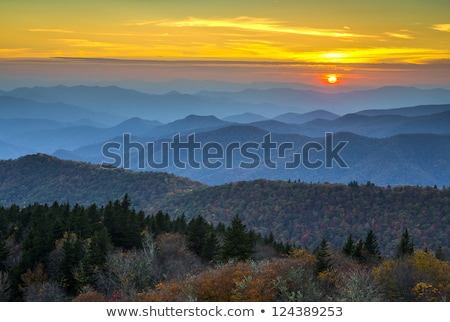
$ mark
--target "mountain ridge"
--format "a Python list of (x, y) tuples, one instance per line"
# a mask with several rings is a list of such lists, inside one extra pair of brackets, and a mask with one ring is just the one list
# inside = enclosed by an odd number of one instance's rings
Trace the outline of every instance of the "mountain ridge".
[(435, 249), (439, 246), (449, 247), (448, 240), (450, 215), (448, 205), (450, 198), (450, 189), (413, 186), (376, 186), (370, 182), (359, 184), (355, 180), (352, 185), (327, 183), (308, 183), (304, 182), (260, 179), (248, 181), (238, 181), (217, 186), (209, 186), (181, 177), (165, 173), (153, 172), (136, 172), (114, 168), (106, 168), (82, 162), (66, 161), (45, 154), (33, 154), (13, 160), (0, 161), (0, 205), (5, 206), (13, 204), (24, 207), (35, 203), (50, 204), (54, 202), (87, 205), (94, 203), (100, 207), (112, 200), (120, 199), (127, 193), (135, 209), (142, 210), (149, 216), (160, 210), (174, 217), (184, 215), (188, 218), (193, 218), (200, 214), (213, 223), (222, 222), (227, 223), (238, 213), (248, 227), (265, 236), (272, 232), (279, 240), (288, 241), (296, 245), (313, 248), (323, 236), (335, 247), (341, 247), (349, 233), (362, 236), (369, 229), (373, 229), (379, 240), (383, 253), (392, 256), (398, 236), (409, 226), (418, 248), (427, 245)]

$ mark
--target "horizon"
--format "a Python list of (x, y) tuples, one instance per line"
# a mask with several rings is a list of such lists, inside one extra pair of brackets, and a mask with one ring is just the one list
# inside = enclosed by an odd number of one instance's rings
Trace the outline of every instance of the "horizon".
[(450, 10), (450, 3), (440, 0), (424, 1), (380, 1), (368, 5), (359, 1), (349, 1), (339, 4), (328, 0), (324, 2), (266, 1), (234, 1), (225, 3), (197, 1), (186, 7), (179, 1), (155, 3), (108, 1), (98, 0), (64, 4), (44, 1), (3, 2), (0, 6), (0, 23), (7, 32), (2, 36), (0, 54), (0, 88), (7, 90), (32, 84), (90, 84), (110, 82), (125, 83), (130, 80), (163, 83), (181, 79), (238, 83), (267, 82), (305, 84), (316, 87), (326, 92), (346, 91), (391, 86), (412, 86), (420, 88), (450, 88), (450, 55), (447, 44), (450, 39), (450, 22), (446, 13)]

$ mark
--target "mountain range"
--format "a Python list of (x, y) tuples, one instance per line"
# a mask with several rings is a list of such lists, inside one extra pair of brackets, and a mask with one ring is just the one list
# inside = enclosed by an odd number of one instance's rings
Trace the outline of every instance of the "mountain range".
[[(354, 91), (338, 93), (304, 89), (283, 88), (255, 89), (251, 88), (235, 92), (217, 91), (203, 91), (193, 94), (188, 94), (175, 91), (170, 91), (164, 94), (151, 94), (113, 86), (102, 87), (98, 86), (60, 86), (49, 87), (30, 87), (18, 88), (8, 91), (0, 91), (0, 97), (4, 100), (13, 98), (26, 99), (32, 111), (39, 110), (59, 110), (62, 118), (70, 110), (89, 109), (93, 112), (106, 113), (108, 117), (97, 114), (96, 121), (102, 119), (110, 125), (116, 124), (119, 118), (122, 121), (132, 117), (137, 117), (159, 121), (165, 123), (186, 117), (191, 114), (200, 115), (214, 115), (221, 118), (246, 112), (260, 114), (268, 118), (272, 118), (285, 113), (303, 113), (319, 110), (324, 110), (341, 115), (369, 109), (387, 109), (421, 105), (446, 104), (450, 101), (450, 90), (444, 89), (422, 89), (407, 87), (389, 86), (375, 89)], [(12, 102), (0, 102), (0, 108), (5, 109)], [(70, 105), (55, 109), (55, 104), (63, 104)], [(40, 105), (36, 107), (30, 106), (31, 102)], [(78, 120), (75, 115), (71, 120)]]
[[(188, 95), (173, 91), (163, 94), (150, 94), (112, 86), (55, 86), (22, 88), (0, 92), (0, 159), (14, 159), (29, 154), (44, 153), (64, 159), (96, 163), (112, 164), (111, 156), (130, 161), (130, 169), (138, 171), (157, 170), (176, 174), (211, 185), (262, 178), (276, 180), (301, 180), (305, 182), (334, 182), (347, 183), (353, 180), (370, 181), (380, 185), (448, 185), (450, 181), (449, 167), (450, 125), (450, 91), (443, 89), (423, 89), (400, 87), (387, 87), (343, 93), (323, 93), (314, 88), (251, 88), (234, 92), (203, 91)], [(172, 142), (178, 134), (180, 142), (187, 142), (189, 136), (194, 136), (198, 147), (191, 163), (201, 163), (201, 168), (189, 167), (181, 168), (170, 161), (166, 167), (156, 168), (144, 162), (144, 167), (139, 167), (138, 151), (142, 161), (147, 161), (149, 148), (142, 153), (134, 148), (124, 151), (125, 134), (130, 134), (129, 141), (147, 148), (149, 143), (153, 144), (153, 160), (162, 160), (161, 147)], [(219, 161), (220, 166), (214, 169), (204, 166), (201, 147), (220, 144), (224, 151), (229, 145), (237, 147), (232, 154), (231, 168), (225, 165), (226, 157)], [(345, 145), (339, 150), (339, 155), (328, 165), (325, 161), (326, 133), (334, 133), (329, 153), (340, 142)], [(268, 156), (263, 149), (263, 141), (268, 134), (275, 145)], [(104, 146), (112, 143), (120, 147), (108, 150), (110, 157), (106, 157)], [(290, 170), (285, 167), (299, 157), (301, 162)], [(180, 156), (187, 164), (187, 152), (182, 149)], [(401, 105), (408, 102), (427, 103), (423, 105)], [(312, 169), (308, 164), (321, 165)], [(287, 145), (279, 156), (280, 148)], [(125, 163), (113, 164), (121, 167)]]

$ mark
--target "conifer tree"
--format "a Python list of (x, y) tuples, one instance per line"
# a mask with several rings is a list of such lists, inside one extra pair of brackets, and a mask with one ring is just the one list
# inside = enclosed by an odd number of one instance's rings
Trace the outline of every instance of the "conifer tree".
[(351, 257), (353, 256), (354, 252), (355, 245), (354, 241), (352, 237), (352, 235), (351, 233), (347, 239), (347, 240), (342, 249), (342, 251), (346, 256)]
[(67, 289), (70, 294), (77, 294), (78, 289), (80, 285), (74, 275), (75, 269), (79, 267), (82, 259), (84, 256), (84, 247), (83, 243), (74, 233), (70, 233), (65, 235), (65, 240), (62, 248), (64, 253), (64, 257), (60, 264), (60, 269), (63, 277), (62, 282), (63, 287)]
[(200, 215), (190, 221), (188, 225), (188, 233), (187, 231), (188, 239), (188, 248), (200, 257), (203, 251), (206, 246), (206, 238), (208, 233), (210, 229), (208, 222), (204, 218), (204, 217)]
[(200, 255), (201, 258), (210, 261), (214, 259), (218, 253), (219, 246), (219, 242), (217, 236), (214, 229), (211, 229), (206, 236), (205, 240), (205, 244)]
[(362, 239), (358, 239), (358, 240), (355, 245), (353, 254), (353, 258), (354, 258), (360, 262), (362, 262), (364, 261), (363, 256), (363, 243)]
[(405, 229), (405, 231), (402, 235), (401, 241), (397, 247), (397, 258), (401, 258), (405, 256), (412, 255), (414, 251), (414, 246), (409, 234), (408, 229)]
[(368, 255), (376, 258), (380, 258), (381, 256), (381, 252), (380, 252), (378, 243), (376, 238), (375, 235), (371, 229), (368, 233), (364, 242), (364, 248)]
[(222, 255), (222, 259), (226, 261), (231, 259), (235, 259), (240, 261), (244, 261), (250, 258), (254, 252), (253, 245), (253, 241), (250, 235), (247, 231), (246, 225), (241, 221), (238, 215), (235, 215), (231, 223), (231, 226), (226, 230), (224, 243), (221, 254)]
[(317, 247), (313, 253), (316, 257), (317, 261), (316, 268), (316, 272), (319, 273), (330, 269), (331, 267), (331, 255), (329, 251), (328, 243), (325, 238), (322, 238), (321, 242), (318, 247)]

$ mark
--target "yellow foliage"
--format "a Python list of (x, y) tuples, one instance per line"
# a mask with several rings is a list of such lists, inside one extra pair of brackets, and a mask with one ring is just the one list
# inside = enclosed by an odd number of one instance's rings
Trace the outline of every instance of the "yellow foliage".
[(393, 300), (404, 300), (408, 298), (416, 298), (422, 300), (444, 300), (450, 298), (450, 265), (446, 262), (438, 260), (433, 253), (429, 253), (419, 250), (412, 255), (402, 259), (384, 261), (383, 263), (373, 269), (373, 274), (378, 283), (382, 286), (384, 292), (388, 299)]
[(438, 301), (440, 297), (439, 290), (432, 285), (431, 283), (419, 282), (413, 287), (412, 291), (415, 295), (417, 299), (417, 300), (422, 301), (430, 302), (434, 302)]

